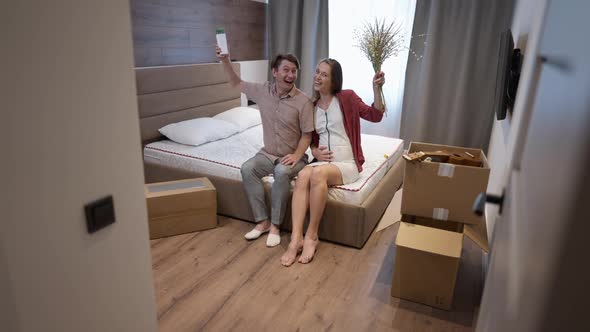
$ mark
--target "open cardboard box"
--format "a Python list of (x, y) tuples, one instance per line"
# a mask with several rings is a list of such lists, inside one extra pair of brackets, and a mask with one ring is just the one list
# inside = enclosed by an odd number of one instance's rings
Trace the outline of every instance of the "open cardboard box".
[(463, 243), (463, 238), (466, 236), (472, 240), (485, 252), (489, 252), (486, 225), (485, 220), (477, 225), (472, 225), (404, 215), (400, 223), (396, 241), (396, 252), (391, 292), (392, 296), (420, 303), (447, 310), (451, 309)]
[(153, 239), (214, 228), (218, 226), (217, 211), (216, 189), (207, 178), (196, 178), (183, 180), (146, 184), (145, 189), (148, 210), (150, 239)]
[(422, 151), (437, 151), (442, 150), (459, 153), (468, 152), (483, 162), (483, 167), (477, 167), (434, 162), (406, 162), (403, 189), (404, 193), (402, 197), (401, 210), (402, 214), (473, 224), (482, 223), (483, 217), (476, 216), (472, 211), (473, 204), (478, 194), (486, 191), (490, 170), (486, 157), (482, 150), (444, 145), (412, 142), (407, 153)]

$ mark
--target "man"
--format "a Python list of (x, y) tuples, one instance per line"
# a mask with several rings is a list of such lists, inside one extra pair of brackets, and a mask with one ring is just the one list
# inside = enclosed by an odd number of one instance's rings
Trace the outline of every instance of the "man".
[[(245, 235), (246, 239), (251, 240), (256, 239), (264, 233), (269, 232), (266, 243), (269, 248), (280, 244), (280, 225), (283, 221), (290, 191), (290, 180), (306, 165), (308, 157), (305, 153), (311, 142), (311, 134), (314, 129), (313, 118), (313, 105), (309, 98), (294, 85), (300, 65), (298, 60), (293, 54), (278, 54), (271, 63), (271, 71), (274, 78), (273, 82), (255, 83), (242, 81), (238, 74), (232, 68), (229, 54), (221, 54), (218, 46), (216, 52), (223, 65), (232, 86), (239, 86), (240, 90), (251, 100), (258, 104), (262, 120), (264, 146), (257, 154), (242, 165), (241, 172), (244, 185), (257, 226)], [(261, 179), (269, 174), (273, 174), (274, 180), (272, 187), (271, 206), (271, 215), (269, 219), (265, 200), (263, 184)]]

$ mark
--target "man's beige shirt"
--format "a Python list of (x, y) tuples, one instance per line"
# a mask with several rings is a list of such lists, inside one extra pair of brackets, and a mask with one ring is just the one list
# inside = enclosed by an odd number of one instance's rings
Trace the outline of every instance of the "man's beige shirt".
[(262, 83), (242, 82), (242, 92), (246, 94), (248, 98), (258, 104), (261, 115), (263, 131), (263, 139), (264, 147), (259, 151), (266, 155), (274, 162), (276, 159), (295, 152), (302, 133), (308, 133), (314, 131), (313, 114), (313, 105), (310, 99), (301, 91), (294, 86), (288, 94), (280, 97), (276, 91), (275, 84), (270, 82)]

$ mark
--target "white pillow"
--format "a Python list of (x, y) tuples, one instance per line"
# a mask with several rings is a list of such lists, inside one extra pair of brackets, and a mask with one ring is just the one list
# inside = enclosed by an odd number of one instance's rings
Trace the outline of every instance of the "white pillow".
[(223, 120), (232, 123), (238, 127), (240, 132), (245, 130), (251, 127), (261, 124), (261, 119), (259, 110), (249, 107), (236, 107), (216, 115), (212, 118)]
[(239, 132), (239, 129), (234, 124), (218, 119), (205, 117), (203, 118), (198, 118), (175, 123), (169, 124), (159, 129), (160, 133), (173, 141), (183, 144), (196, 146), (228, 137)]

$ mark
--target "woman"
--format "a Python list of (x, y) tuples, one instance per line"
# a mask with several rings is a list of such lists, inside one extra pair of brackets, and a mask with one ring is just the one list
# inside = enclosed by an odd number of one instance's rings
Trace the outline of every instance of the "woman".
[[(313, 97), (315, 108), (314, 120), (315, 126), (311, 145), (312, 153), (317, 161), (306, 166), (299, 172), (292, 198), (292, 230), (291, 241), (286, 252), (280, 260), (285, 267), (293, 264), (298, 253), (302, 251), (299, 263), (309, 263), (313, 258), (319, 241), (318, 236), (319, 223), (327, 201), (328, 186), (352, 183), (358, 179), (364, 160), (360, 142), (360, 118), (374, 122), (382, 121), (384, 108), (379, 89), (385, 80), (383, 71), (376, 73), (373, 78), (374, 105), (367, 106), (352, 90), (342, 90), (342, 70), (340, 65), (335, 59), (324, 59), (317, 65), (314, 77), (314, 93)], [(310, 222), (304, 239), (303, 234), (303, 226), (308, 207), (310, 214)]]

